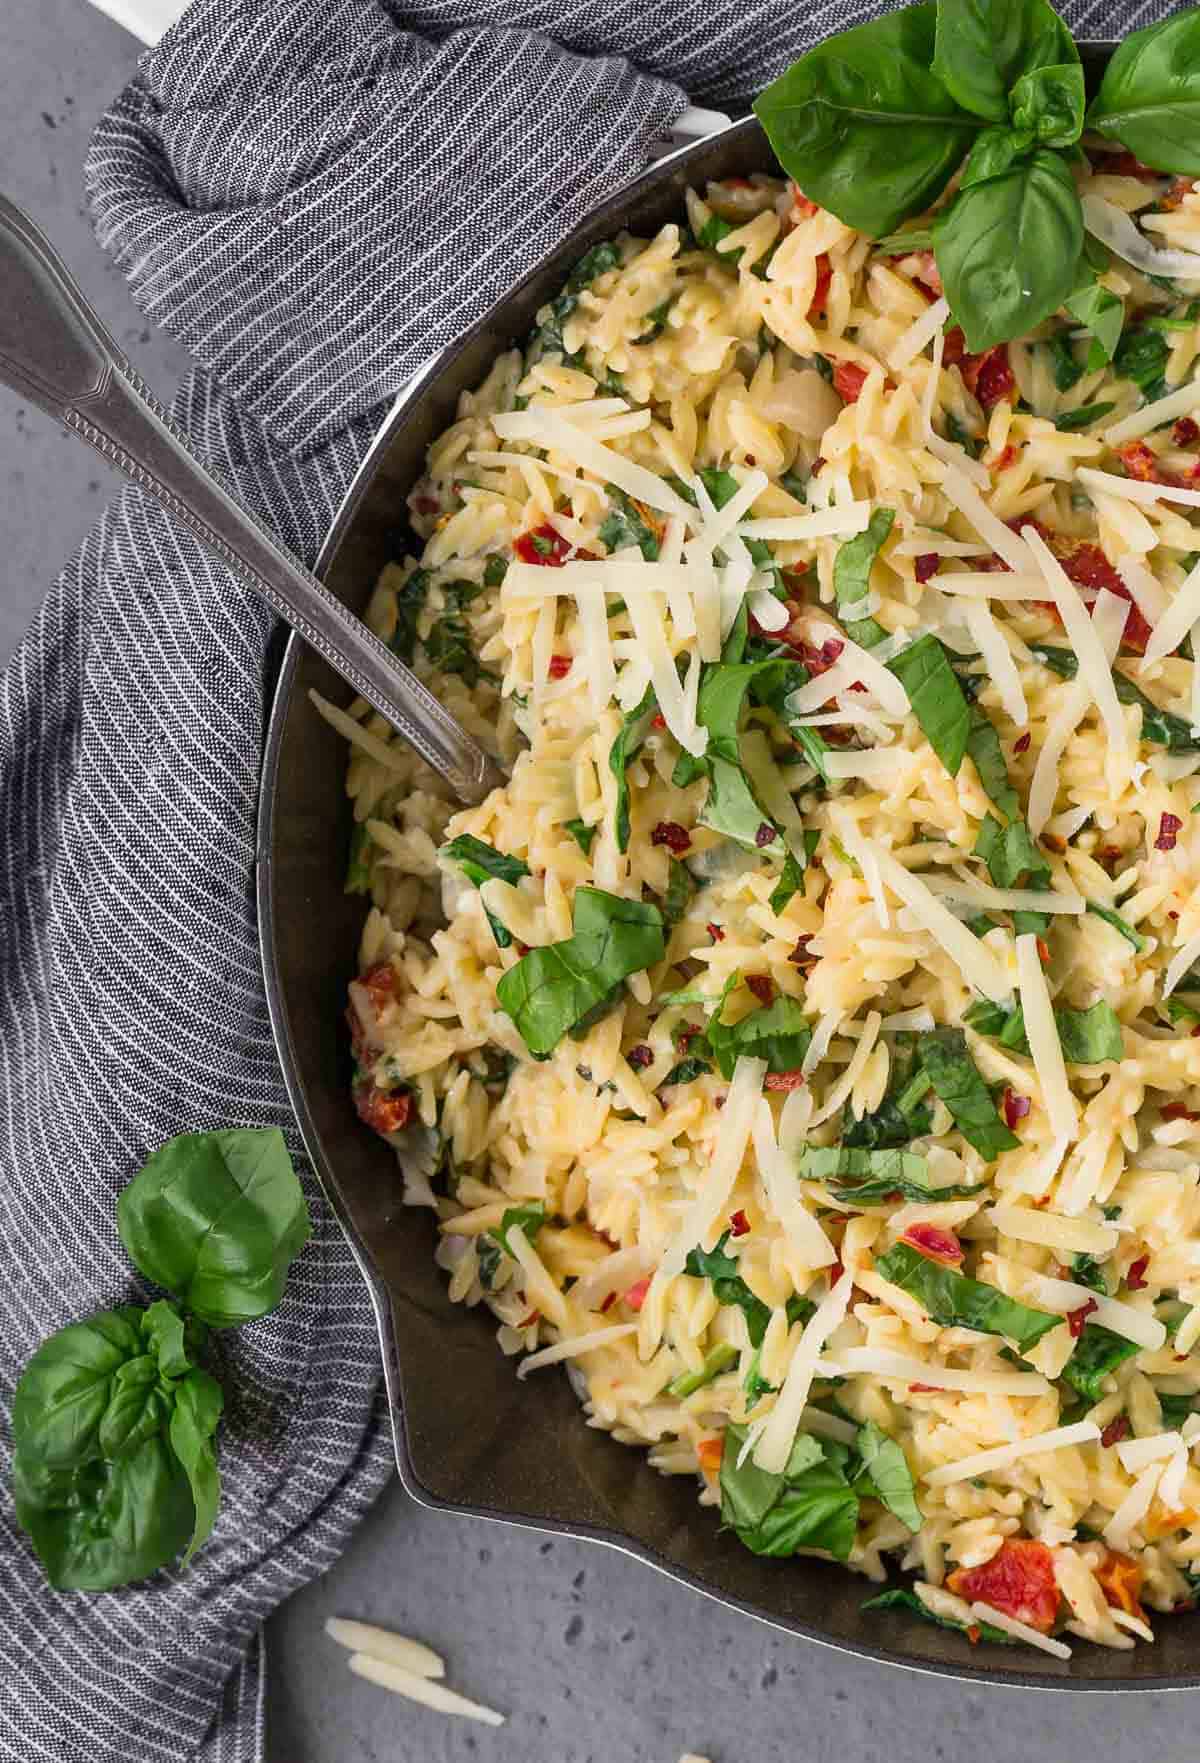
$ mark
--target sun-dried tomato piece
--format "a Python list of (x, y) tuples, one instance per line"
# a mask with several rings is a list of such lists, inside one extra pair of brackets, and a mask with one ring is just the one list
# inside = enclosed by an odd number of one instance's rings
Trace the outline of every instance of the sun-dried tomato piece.
[(1148, 1282), (1145, 1277), (1150, 1258), (1148, 1253), (1137, 1258), (1131, 1265), (1125, 1277), (1125, 1283), (1129, 1290), (1137, 1290), (1146, 1289)]
[(1014, 399), (1016, 391), (1015, 381), (1009, 361), (1007, 345), (999, 344), (978, 355), (965, 355), (960, 367), (965, 383), (986, 412), (1003, 399)]
[(1159, 851), (1168, 852), (1175, 849), (1178, 834), (1184, 825), (1181, 818), (1171, 813), (1163, 813), (1160, 819), (1158, 834), (1154, 842), (1154, 848)]
[(777, 836), (775, 827), (769, 822), (763, 821), (758, 827), (755, 834), (755, 843), (757, 847), (764, 848), (772, 844)]
[(825, 310), (832, 278), (832, 264), (827, 254), (821, 253), (816, 260), (816, 276), (813, 296), (808, 311), (810, 318)]
[(362, 1121), (381, 1135), (387, 1135), (401, 1130), (407, 1123), (411, 1112), (412, 1098), (409, 1092), (404, 1090), (390, 1091), (379, 1089), (369, 1077), (354, 1086), (353, 1097), (357, 1113)]
[(574, 549), (570, 542), (549, 523), (544, 523), (540, 526), (519, 534), (514, 542), (514, 552), (520, 560), (531, 565), (559, 567), (566, 562)]
[(1100, 1440), (1102, 1447), (1111, 1448), (1129, 1436), (1131, 1428), (1129, 1420), (1125, 1413), (1117, 1416), (1105, 1426), (1101, 1433)]
[(1180, 1102), (1170, 1102), (1162, 1107), (1161, 1116), (1164, 1121), (1186, 1120), (1192, 1123), (1200, 1119), (1200, 1114), (1190, 1109), (1184, 1104)]
[(651, 843), (655, 846), (664, 846), (676, 853), (681, 853), (691, 846), (691, 835), (688, 830), (678, 823), (663, 821), (656, 825), (651, 834)]
[(908, 1243), (926, 1257), (948, 1265), (958, 1265), (964, 1260), (964, 1251), (956, 1236), (952, 1233), (928, 1223), (915, 1223), (904, 1232), (901, 1240)]
[(730, 1232), (734, 1239), (748, 1234), (751, 1228), (746, 1214), (743, 1209), (739, 1209), (730, 1216)]
[(1140, 1592), (1143, 1579), (1143, 1569), (1136, 1560), (1120, 1552), (1109, 1550), (1095, 1575), (1109, 1606), (1123, 1610), (1129, 1615), (1142, 1619), (1143, 1613), (1140, 1603)]
[(1182, 417), (1175, 422), (1172, 429), (1172, 440), (1177, 447), (1184, 448), (1194, 446), (1200, 439), (1200, 426), (1190, 417)]
[(784, 637), (789, 646), (808, 670), (811, 677), (817, 677), (830, 669), (838, 659), (845, 646), (842, 640), (830, 637), (818, 647), (802, 637), (795, 640)]
[(745, 983), (762, 1005), (768, 1005), (774, 1000), (774, 986), (770, 978), (765, 975), (752, 974), (746, 977)]
[(813, 939), (813, 933), (800, 936), (795, 946), (788, 956), (789, 963), (799, 966), (805, 966), (815, 963), (816, 959), (809, 951), (809, 946)]
[(550, 657), (547, 670), (549, 678), (553, 680), (563, 679), (569, 673), (572, 663), (572, 657), (568, 655), (556, 654)]
[(941, 558), (938, 553), (919, 554), (914, 561), (914, 570), (915, 578), (918, 583), (923, 584), (937, 574), (940, 567)]
[(842, 360), (834, 364), (833, 377), (834, 387), (845, 403), (855, 403), (860, 396), (867, 377), (867, 370), (860, 365)]
[(1166, 192), (1159, 198), (1159, 208), (1164, 211), (1173, 211), (1181, 205), (1185, 197), (1194, 192), (1195, 184), (1193, 179), (1183, 176), (1177, 176), (1172, 181)]
[(1098, 174), (1136, 178), (1146, 181), (1159, 181), (1164, 174), (1143, 163), (1131, 151), (1125, 150), (1117, 153), (1098, 152), (1090, 157), (1093, 171)]
[(652, 1276), (648, 1275), (638, 1281), (623, 1294), (623, 1301), (628, 1307), (636, 1312), (640, 1312), (651, 1284)]
[(949, 1575), (946, 1583), (952, 1592), (970, 1602), (983, 1603), (1044, 1633), (1051, 1631), (1057, 1618), (1059, 1599), (1052, 1553), (1046, 1545), (1034, 1539), (1010, 1536), (990, 1560), (979, 1567), (957, 1570)]
[(1028, 730), (1014, 742), (1013, 754), (1019, 754), (1027, 751), (1031, 743), (1031, 735)]
[(373, 1009), (379, 1012), (395, 994), (396, 972), (389, 962), (383, 961), (373, 965), (359, 976), (357, 983), (366, 991)]
[(1066, 1318), (1071, 1336), (1077, 1339), (1082, 1333), (1088, 1317), (1097, 1310), (1099, 1306), (1094, 1298), (1089, 1298), (1085, 1303), (1067, 1314)]
[(795, 1069), (782, 1072), (768, 1072), (764, 1079), (764, 1090), (789, 1093), (803, 1086), (805, 1079), (800, 1069)]
[(711, 922), (706, 925), (706, 929), (713, 942), (719, 942), (724, 940), (725, 936), (725, 930), (718, 924)]
[(626, 1061), (634, 1070), (645, 1069), (653, 1063), (653, 1052), (649, 1046), (641, 1044), (630, 1049), (626, 1056)]
[(1028, 1116), (1031, 1111), (1032, 1103), (1030, 1098), (1007, 1087), (1003, 1095), (1002, 1105), (1005, 1122), (1011, 1131), (1015, 1129), (1020, 1120)]
[(723, 1452), (723, 1439), (720, 1435), (699, 1439), (696, 1448), (697, 1458), (703, 1471), (710, 1474), (720, 1470)]

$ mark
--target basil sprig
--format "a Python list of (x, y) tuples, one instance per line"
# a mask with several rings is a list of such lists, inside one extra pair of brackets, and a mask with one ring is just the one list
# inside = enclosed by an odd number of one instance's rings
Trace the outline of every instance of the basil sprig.
[(961, 170), (959, 189), (932, 222), (933, 246), (945, 293), (970, 350), (979, 351), (1021, 335), (1065, 305), (1096, 334), (1101, 350), (1111, 356), (1120, 303), (1096, 290), (1096, 269), (1083, 247), (1083, 219), (1071, 171), (1084, 123), (1124, 145), (1152, 168), (1200, 176), (1200, 12), (1190, 9), (1130, 36), (1114, 55), (1089, 109), (1077, 45), (1047, 0), (936, 0), (856, 26), (811, 50), (761, 93), (753, 106), (782, 165), (806, 195), (852, 226), (894, 245), (895, 228), (932, 206)]

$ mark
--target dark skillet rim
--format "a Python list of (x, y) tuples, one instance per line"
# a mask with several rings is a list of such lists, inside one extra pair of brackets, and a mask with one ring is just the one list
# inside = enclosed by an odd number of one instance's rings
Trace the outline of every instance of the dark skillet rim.
[[(273, 866), (276, 796), (281, 750), (303, 641), (293, 634), (287, 641), (272, 692), (266, 731), (257, 819), (256, 886), (261, 957), (268, 1010), (289, 1099), (318, 1180), (347, 1237), (370, 1296), (380, 1342), (398, 1474), (406, 1493), (423, 1507), (596, 1542), (638, 1560), (717, 1603), (823, 1647), (921, 1674), (1008, 1688), (1108, 1693), (1135, 1691), (1151, 1693), (1200, 1687), (1200, 1670), (1194, 1675), (1100, 1681), (1064, 1674), (998, 1665), (948, 1664), (893, 1651), (886, 1646), (834, 1638), (804, 1622), (776, 1617), (734, 1596), (716, 1590), (703, 1579), (620, 1531), (442, 1499), (424, 1486), (412, 1462), (401, 1394), (395, 1316), (386, 1283), (376, 1272), (346, 1206), (307, 1101), (290, 1030), (278, 955)], [(350, 530), (367, 487), (396, 432), (425, 389), (493, 321), (495, 313), (546, 270), (544, 259), (499, 303), (427, 364), (395, 400), (350, 483), (314, 566), (322, 578)], [(620, 229), (614, 213), (643, 189), (662, 178), (665, 167), (685, 166), (713, 143), (711, 135), (664, 157), (606, 203), (552, 255), (571, 257)], [(752, 131), (758, 124), (750, 116), (721, 134)], [(1111, 53), (1111, 43), (1080, 43), (1082, 49)]]

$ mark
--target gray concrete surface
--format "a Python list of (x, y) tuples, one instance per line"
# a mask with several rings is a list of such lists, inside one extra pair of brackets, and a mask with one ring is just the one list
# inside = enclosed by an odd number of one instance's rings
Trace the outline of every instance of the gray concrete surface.
[[(876, 1667), (786, 1638), (719, 1608), (607, 1550), (419, 1510), (393, 1484), (336, 1568), (283, 1606), (267, 1627), (269, 1763), (674, 1763), (688, 1749), (727, 1763), (948, 1763), (981, 1756), (991, 1763), (1090, 1763), (1096, 1758), (1194, 1763), (1195, 1695), (1070, 1698), (960, 1686)], [(146, 328), (91, 239), (79, 192), (79, 169), (90, 126), (134, 63), (134, 43), (79, 0), (2, 0), (0, 7), (0, 183), (46, 227), (147, 377), (165, 393), (183, 369), (182, 354)], [(0, 389), (0, 660), (14, 647), (47, 585), (111, 493), (112, 479), (80, 446)], [(331, 1613), (366, 1617), (426, 1638), (448, 1655), (455, 1684), (511, 1714), (499, 1733), (414, 1709), (350, 1677), (321, 1625)]]

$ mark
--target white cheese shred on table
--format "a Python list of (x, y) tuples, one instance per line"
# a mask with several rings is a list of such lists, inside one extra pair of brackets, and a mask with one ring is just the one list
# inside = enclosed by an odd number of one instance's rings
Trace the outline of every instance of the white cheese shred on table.
[(805, 1327), (795, 1348), (782, 1387), (754, 1448), (753, 1454), (756, 1465), (767, 1473), (781, 1474), (786, 1467), (814, 1377), (821, 1347), (845, 1317), (853, 1287), (853, 1274), (847, 1269), (821, 1302)]
[(1100, 1428), (1091, 1421), (1084, 1420), (960, 1458), (954, 1462), (940, 1466), (926, 1473), (923, 1478), (930, 1487), (946, 1486), (1006, 1467), (1024, 1458), (1095, 1441), (1100, 1438)]
[(639, 1325), (638, 1353), (644, 1361), (650, 1358), (661, 1340), (666, 1292), (671, 1281), (682, 1271), (689, 1251), (705, 1240), (720, 1216), (739, 1173), (749, 1143), (767, 1069), (766, 1060), (739, 1056), (721, 1114), (708, 1170), (685, 1213), (675, 1236), (665, 1249), (644, 1300)]
[(1072, 1656), (1072, 1649), (1065, 1643), (1051, 1636), (1045, 1635), (1033, 1627), (982, 1602), (976, 1602), (971, 1605), (970, 1614), (978, 1623), (986, 1622), (1023, 1641), (1061, 1660), (1069, 1660)]
[(1069, 1085), (1063, 1055), (1035, 934), (1027, 932), (1016, 937), (1018, 987), (1026, 1034), (1035, 1071), (1038, 1078), (1052, 1133), (1057, 1137), (1074, 1138), (1078, 1124), (1078, 1108)]
[(326, 1620), (325, 1630), (329, 1637), (347, 1650), (389, 1662), (414, 1675), (428, 1679), (442, 1679), (445, 1674), (445, 1662), (435, 1651), (420, 1642), (373, 1625), (356, 1620), (333, 1617)]
[(505, 1723), (505, 1717), (497, 1712), (467, 1699), (439, 1683), (405, 1670), (389, 1661), (355, 1652), (348, 1661), (350, 1670), (364, 1679), (399, 1695), (443, 1713), (461, 1716), (497, 1728)]

